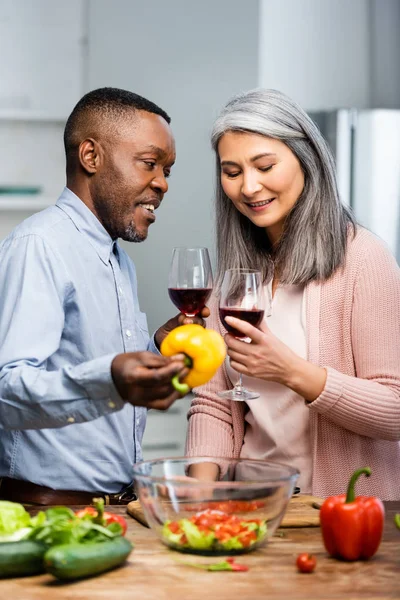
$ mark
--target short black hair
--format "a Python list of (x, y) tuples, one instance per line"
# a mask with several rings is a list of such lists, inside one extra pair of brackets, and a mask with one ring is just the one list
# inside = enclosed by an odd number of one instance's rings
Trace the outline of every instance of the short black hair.
[(82, 127), (99, 118), (106, 120), (108, 116), (111, 122), (126, 117), (129, 111), (144, 111), (160, 115), (169, 125), (171, 120), (168, 114), (153, 102), (139, 95), (129, 91), (117, 88), (107, 87), (103, 87), (89, 92), (80, 99), (74, 108), (67, 121), (64, 132), (64, 145), (67, 158), (71, 150), (75, 148), (82, 141), (79, 138), (82, 131)]

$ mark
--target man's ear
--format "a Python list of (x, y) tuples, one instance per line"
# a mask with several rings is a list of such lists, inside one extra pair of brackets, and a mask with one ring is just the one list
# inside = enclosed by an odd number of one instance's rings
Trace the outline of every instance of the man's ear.
[(98, 142), (92, 138), (89, 138), (80, 143), (79, 150), (79, 159), (80, 163), (83, 168), (87, 173), (92, 174), (96, 173), (99, 167), (101, 158), (101, 151), (100, 146)]

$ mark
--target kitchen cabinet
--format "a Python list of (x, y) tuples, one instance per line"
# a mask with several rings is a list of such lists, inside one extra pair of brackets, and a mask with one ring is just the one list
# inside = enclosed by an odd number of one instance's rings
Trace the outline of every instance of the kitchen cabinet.
[[(65, 163), (62, 139), (65, 122), (73, 107), (82, 95), (84, 86), (86, 37), (86, 0), (71, 0), (67, 3), (50, 0), (0, 0), (0, 146), (1, 150), (0, 171), (0, 211), (23, 211), (32, 213), (54, 204), (65, 182)], [(5, 193), (3, 188), (25, 188), (39, 188), (38, 194)]]
[(81, 95), (84, 66), (85, 30), (84, 32), (86, 0), (70, 0), (66, 2), (55, 2), (51, 0), (1, 0), (0, 5), (0, 67), (0, 119), (45, 121), (49, 120), (64, 121)]

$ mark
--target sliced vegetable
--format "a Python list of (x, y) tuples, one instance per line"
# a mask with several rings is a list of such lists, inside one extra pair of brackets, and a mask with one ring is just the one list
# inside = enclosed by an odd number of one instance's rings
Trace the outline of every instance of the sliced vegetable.
[(104, 512), (104, 501), (101, 497), (97, 499), (93, 499), (95, 506), (90, 506), (80, 510), (76, 512), (76, 517), (83, 519), (88, 519), (98, 523), (104, 526), (107, 526), (113, 523), (117, 523), (121, 528), (121, 535), (125, 535), (127, 528), (127, 523), (125, 519), (122, 515), (118, 515), (107, 512)]
[(228, 500), (224, 501), (215, 501), (204, 503), (199, 503), (187, 506), (184, 508), (188, 511), (201, 511), (209, 509), (212, 510), (217, 510), (231, 514), (235, 514), (245, 512), (252, 512), (265, 506), (265, 502), (260, 500), (247, 501), (235, 500)]
[(40, 542), (30, 541), (20, 541), (14, 542), (0, 543), (0, 578), (11, 577), (25, 576), (37, 574), (44, 572), (43, 558), (48, 547)]
[(47, 551), (44, 557), (45, 570), (60, 580), (70, 580), (79, 579), (92, 576), (115, 568), (123, 563), (132, 551), (133, 545), (124, 537), (120, 536), (112, 540), (99, 543), (82, 544), (76, 543), (55, 546)]
[(242, 572), (249, 571), (249, 566), (237, 563), (236, 563), (233, 557), (230, 557), (225, 560), (217, 563), (204, 564), (174, 559), (178, 562), (185, 565), (204, 570), (211, 571), (223, 571)]
[(83, 544), (94, 542), (103, 542), (112, 539), (121, 535), (123, 530), (121, 523), (113, 522), (103, 524), (103, 513), (104, 503), (103, 499), (98, 500), (94, 499), (95, 506), (94, 509), (95, 514), (91, 515), (89, 512), (85, 518), (78, 518), (73, 511), (67, 507), (57, 507), (49, 509), (45, 512), (45, 520), (41, 522), (32, 529), (29, 538), (43, 542), (49, 546), (78, 542)]
[(267, 525), (265, 520), (255, 519), (242, 519), (237, 516), (218, 511), (208, 509), (197, 513), (190, 518), (183, 518), (177, 521), (168, 521), (164, 523), (162, 534), (166, 541), (171, 545), (178, 548), (190, 548), (198, 550), (217, 550), (222, 551), (240, 550), (251, 547), (266, 537)]

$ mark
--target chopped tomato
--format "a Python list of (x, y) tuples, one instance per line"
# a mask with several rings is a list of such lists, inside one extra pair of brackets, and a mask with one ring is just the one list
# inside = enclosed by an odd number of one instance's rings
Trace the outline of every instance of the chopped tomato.
[(187, 507), (187, 510), (192, 511), (198, 511), (211, 510), (220, 511), (228, 514), (248, 512), (251, 512), (260, 508), (264, 507), (264, 501), (257, 500), (249, 501), (241, 501), (227, 500), (227, 501), (203, 503), (195, 504)]
[[(122, 535), (125, 535), (127, 528), (127, 523), (124, 517), (120, 515), (113, 514), (108, 512), (104, 512), (103, 516), (103, 520), (105, 525), (109, 525), (112, 523), (117, 523), (121, 526), (122, 530)], [(96, 517), (98, 513), (94, 507), (89, 506), (79, 510), (76, 513), (76, 517), (81, 518), (88, 516)]]
[(178, 523), (176, 522), (170, 522), (168, 526), (171, 532), (175, 534), (179, 532), (180, 532), (180, 527)]
[(82, 518), (86, 516), (86, 515), (97, 516), (97, 510), (93, 507), (89, 506), (91, 507), (86, 507), (83, 509), (78, 510), (76, 513), (75, 513), (78, 518)]

